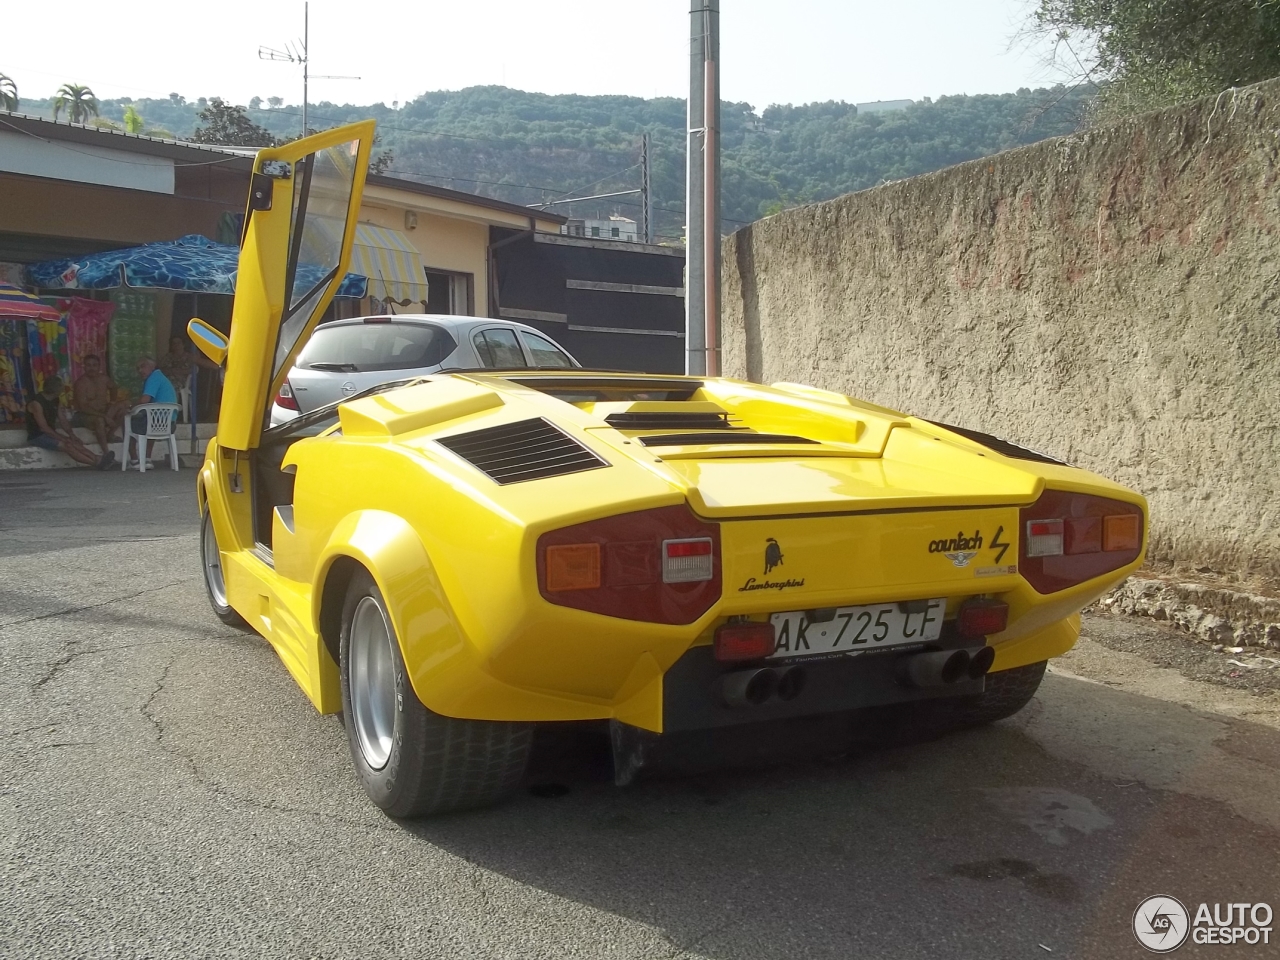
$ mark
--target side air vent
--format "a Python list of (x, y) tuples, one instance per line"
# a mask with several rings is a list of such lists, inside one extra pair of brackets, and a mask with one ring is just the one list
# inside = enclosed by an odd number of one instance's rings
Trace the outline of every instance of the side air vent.
[(977, 431), (933, 421), (926, 421), (971, 440), (1007, 457), (1035, 462), (1059, 465), (1069, 465), (1064, 462), (1042, 453), (1028, 449), (994, 436)]
[(609, 466), (608, 462), (599, 457), (544, 419), (536, 418), (437, 439), (437, 442), (470, 463), (499, 484), (508, 484), (574, 473)]
[(613, 413), (606, 417), (606, 423), (618, 430), (729, 430), (734, 429), (730, 424), (727, 413), (704, 412), (660, 412)]
[(815, 444), (817, 441), (790, 435), (727, 432), (715, 433), (691, 433), (652, 435), (638, 438), (645, 447), (697, 445), (780, 444)]

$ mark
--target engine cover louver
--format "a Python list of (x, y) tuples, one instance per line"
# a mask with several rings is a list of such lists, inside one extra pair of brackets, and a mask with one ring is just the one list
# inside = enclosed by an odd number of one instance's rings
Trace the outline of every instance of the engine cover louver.
[(574, 473), (609, 466), (607, 462), (573, 439), (545, 419), (535, 418), (438, 439), (437, 442), (474, 466), (499, 484), (508, 484)]
[(647, 447), (681, 446), (688, 445), (725, 445), (774, 444), (786, 445), (799, 444), (816, 444), (817, 441), (790, 435), (728, 432), (724, 433), (690, 433), (655, 435), (644, 436), (639, 438), (640, 443)]
[(683, 429), (704, 430), (732, 430), (727, 413), (660, 411), (657, 412), (643, 412), (615, 413), (605, 417), (605, 422), (616, 429), (623, 430), (679, 430)]

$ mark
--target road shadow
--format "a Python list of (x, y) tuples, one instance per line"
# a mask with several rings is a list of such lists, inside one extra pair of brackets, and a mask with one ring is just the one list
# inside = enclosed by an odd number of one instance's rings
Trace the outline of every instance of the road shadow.
[[(856, 715), (843, 722), (787, 731), (738, 730), (737, 735), (677, 743), (659, 768), (629, 788), (613, 787), (604, 729), (568, 726), (541, 737), (526, 791), (509, 804), (492, 810), (405, 825), (403, 829), (485, 869), (555, 895), (651, 926), (671, 945), (671, 954), (725, 958), (1008, 956), (1062, 955), (1107, 957), (1143, 955), (1129, 929), (1135, 905), (1151, 893), (1180, 891), (1186, 898), (1264, 897), (1270, 886), (1278, 837), (1211, 801), (1150, 789), (1050, 755), (1016, 720), (940, 738), (882, 715)], [(1190, 722), (1181, 706), (1053, 677), (1044, 696), (1057, 708), (1089, 710), (1104, 702), (1111, 723), (1142, 714), (1146, 730), (1162, 714), (1169, 725)], [(1252, 750), (1280, 748), (1277, 731), (1249, 724)]]

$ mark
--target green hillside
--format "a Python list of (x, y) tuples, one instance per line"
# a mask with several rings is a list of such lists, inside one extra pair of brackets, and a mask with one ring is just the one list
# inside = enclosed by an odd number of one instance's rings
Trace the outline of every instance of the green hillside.
[[(400, 107), (314, 104), (308, 122), (315, 129), (370, 116), (379, 121), (381, 146), (395, 155), (391, 173), (529, 205), (560, 197), (623, 190), (639, 186), (639, 145), (642, 132), (651, 133), (657, 233), (675, 239), (683, 232), (684, 100), (607, 96), (545, 95), (498, 87), (475, 87), (457, 91), (430, 92)], [(723, 104), (723, 170), (726, 231), (773, 211), (936, 169), (1075, 130), (1093, 91), (1057, 89), (999, 95), (953, 96), (919, 102), (902, 111), (859, 114), (855, 106), (840, 102), (772, 106), (758, 113), (746, 103)], [(173, 95), (166, 100), (102, 101), (101, 117), (118, 123), (130, 101), (148, 126), (183, 138), (194, 132), (203, 103)], [(247, 117), (281, 138), (300, 134), (300, 109), (293, 105), (268, 106), (254, 99)], [(557, 212), (581, 215), (616, 212), (638, 219), (636, 197), (556, 207)], [(26, 100), (21, 109), (34, 113), (39, 106)]]

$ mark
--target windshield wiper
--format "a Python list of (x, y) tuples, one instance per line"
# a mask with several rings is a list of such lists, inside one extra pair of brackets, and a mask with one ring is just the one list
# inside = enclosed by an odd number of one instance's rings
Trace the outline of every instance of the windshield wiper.
[(358, 372), (358, 368), (354, 363), (324, 362), (314, 362), (307, 365), (311, 369), (316, 369), (328, 371), (345, 372)]

